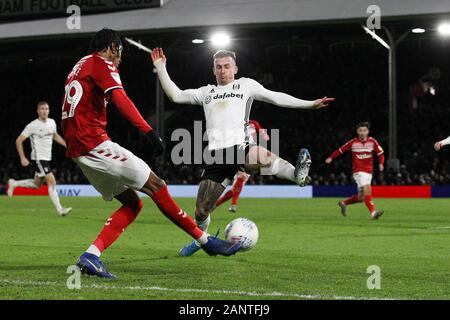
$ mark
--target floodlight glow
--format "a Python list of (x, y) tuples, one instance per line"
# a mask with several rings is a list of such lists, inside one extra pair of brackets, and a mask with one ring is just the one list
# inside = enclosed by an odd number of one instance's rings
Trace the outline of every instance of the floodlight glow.
[(442, 23), (442, 24), (438, 26), (438, 32), (442, 34), (443, 35), (450, 35), (450, 23)]
[(230, 36), (228, 34), (224, 33), (217, 33), (212, 35), (211, 40), (212, 44), (217, 47), (225, 47), (230, 44), (231, 40)]
[(204, 43), (204, 40), (202, 39), (193, 39), (192, 42), (194, 44), (200, 44)]
[(413, 33), (424, 33), (426, 30), (422, 28), (415, 28), (411, 30)]

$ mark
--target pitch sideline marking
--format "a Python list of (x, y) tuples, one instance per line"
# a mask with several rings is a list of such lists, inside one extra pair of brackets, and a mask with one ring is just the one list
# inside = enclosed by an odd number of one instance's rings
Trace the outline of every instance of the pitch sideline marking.
[[(401, 300), (397, 298), (369, 297), (341, 296), (329, 295), (331, 296), (316, 294), (302, 294), (294, 293), (272, 292), (262, 292), (230, 290), (206, 289), (184, 288), (170, 288), (155, 286), (148, 287), (136, 286), (120, 286), (98, 285), (95, 284), (82, 286), (81, 288), (111, 290), (125, 290), (148, 291), (160, 291), (186, 293), (201, 293), (224, 294), (258, 297), (288, 297), (304, 299), (314, 299), (312, 300), (320, 299), (343, 300)], [(30, 281), (18, 280), (0, 279), (0, 283), (20, 285), (42, 286), (53, 287), (65, 287), (65, 284), (51, 281)]]
[(450, 232), (450, 226), (438, 226), (436, 227), (417, 228), (410, 228), (410, 230), (419, 231), (426, 231), (441, 230), (445, 231), (449, 230)]

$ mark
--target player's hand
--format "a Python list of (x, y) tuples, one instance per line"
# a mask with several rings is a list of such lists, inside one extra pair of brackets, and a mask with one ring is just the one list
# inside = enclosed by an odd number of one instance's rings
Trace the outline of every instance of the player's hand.
[(26, 158), (24, 158), (20, 160), (22, 166), (25, 167), (29, 166), (30, 164), (29, 160)]
[(383, 164), (379, 164), (379, 171), (382, 172), (384, 171), (384, 165)]
[(156, 131), (154, 129), (149, 132), (146, 135), (149, 141), (152, 146), (153, 156), (157, 157), (161, 155), (164, 151), (165, 149), (165, 145), (163, 141)]
[(155, 48), (152, 50), (151, 57), (154, 64), (157, 60), (161, 59), (164, 64), (166, 64), (167, 58), (166, 60), (166, 56), (165, 56), (162, 48)]
[(438, 142), (436, 142), (434, 146), (434, 148), (437, 152), (438, 151), (443, 147), (443, 143), (440, 141)]
[(332, 98), (329, 98), (325, 96), (324, 98), (318, 99), (314, 101), (313, 107), (314, 109), (318, 109), (326, 107), (332, 102), (336, 99)]
[(330, 157), (326, 159), (325, 162), (327, 164), (329, 164), (334, 160)]

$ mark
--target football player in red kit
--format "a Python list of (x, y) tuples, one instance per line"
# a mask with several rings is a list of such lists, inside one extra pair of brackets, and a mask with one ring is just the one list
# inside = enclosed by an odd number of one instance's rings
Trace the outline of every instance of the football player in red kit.
[(77, 265), (83, 273), (108, 278), (116, 277), (107, 271), (99, 258), (103, 251), (113, 244), (121, 234), (135, 219), (143, 207), (143, 203), (136, 191), (141, 191), (150, 196), (164, 215), (199, 242), (204, 250), (211, 255), (219, 254), (228, 256), (240, 250), (239, 245), (210, 236), (199, 228), (192, 218), (176, 204), (168, 192), (165, 182), (155, 174), (145, 162), (131, 152), (110, 140), (106, 131), (107, 118), (106, 108), (110, 100), (123, 116), (135, 126), (148, 140), (154, 155), (161, 154), (164, 150), (164, 145), (158, 134), (143, 118), (124, 90), (121, 81), (118, 70), (122, 55), (122, 41), (114, 30), (104, 29), (95, 34), (91, 41), (90, 54), (78, 61), (66, 79), (62, 113), (62, 127), (67, 146), (67, 156), (77, 164), (91, 183), (106, 201), (110, 201), (115, 197), (122, 205), (107, 221), (97, 238), (80, 257)]
[(379, 218), (384, 212), (383, 210), (376, 210), (371, 194), (371, 184), (373, 169), (373, 155), (376, 154), (378, 158), (380, 172), (384, 171), (384, 151), (376, 140), (369, 136), (370, 123), (366, 122), (361, 122), (356, 127), (357, 137), (349, 141), (331, 154), (325, 161), (328, 164), (347, 151), (352, 151), (352, 167), (353, 177), (357, 184), (358, 188), (358, 193), (338, 203), (341, 209), (342, 216), (346, 216), (346, 209), (348, 205), (364, 201), (365, 204), (369, 210), (372, 219), (375, 220)]
[[(228, 191), (216, 201), (216, 207), (227, 201), (231, 198), (232, 199), (230, 208), (229, 209), (230, 212), (237, 212), (237, 202), (245, 184), (247, 181), (250, 175), (242, 171), (238, 171), (235, 176), (233, 181), (232, 188)], [(249, 120), (249, 133), (252, 137), (255, 142), (258, 141), (258, 136), (262, 138), (265, 141), (271, 140), (266, 130), (260, 125), (258, 121), (254, 120)]]

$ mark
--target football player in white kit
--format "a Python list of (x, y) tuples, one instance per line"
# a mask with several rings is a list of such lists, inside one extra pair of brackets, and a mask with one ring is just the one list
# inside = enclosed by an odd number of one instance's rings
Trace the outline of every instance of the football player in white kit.
[[(49, 117), (49, 106), (47, 102), (41, 100), (37, 105), (38, 118), (28, 124), (16, 140), (16, 146), (20, 159), (20, 163), (24, 168), (32, 164), (35, 171), (35, 175), (34, 179), (17, 180), (13, 179), (8, 179), (8, 189), (7, 194), (11, 197), (16, 187), (22, 187), (38, 189), (46, 182), (48, 186), (48, 194), (57, 211), (60, 216), (66, 216), (72, 209), (71, 207), (67, 208), (62, 207), (56, 188), (56, 180), (51, 170), (52, 150), (53, 140), (66, 148), (65, 140), (57, 133), (57, 129), (55, 121)], [(24, 152), (23, 143), (28, 138), (30, 139), (31, 149), (31, 164)]]
[[(308, 174), (311, 163), (309, 152), (305, 149), (301, 149), (295, 166), (261, 146), (256, 145), (248, 131), (248, 123), (253, 100), (264, 101), (281, 107), (305, 109), (319, 109), (327, 106), (335, 99), (326, 97), (311, 101), (302, 100), (284, 93), (271, 91), (265, 88), (255, 80), (248, 78), (234, 79), (238, 71), (235, 52), (220, 50), (213, 55), (213, 71), (218, 85), (209, 85), (196, 89), (180, 90), (176, 84), (171, 80), (166, 69), (166, 58), (161, 48), (155, 48), (152, 52), (151, 56), (163, 89), (171, 101), (176, 103), (198, 105), (203, 106), (206, 120), (206, 128), (208, 140), (208, 148), (213, 159), (225, 155), (220, 163), (207, 164), (202, 174), (197, 197), (195, 215), (198, 226), (203, 230), (207, 230), (210, 223), (210, 213), (214, 208), (216, 202), (237, 171), (256, 172), (264, 168), (279, 178), (289, 180), (301, 186), (307, 185), (310, 181)], [(195, 241), (180, 249), (180, 256), (190, 256), (201, 248)], [(233, 157), (233, 163), (228, 162), (230, 153)]]

